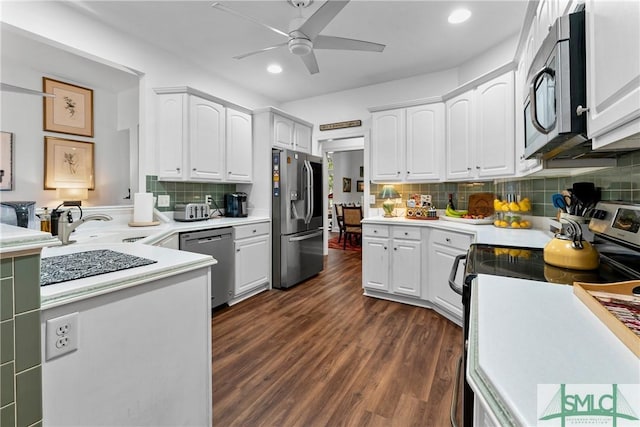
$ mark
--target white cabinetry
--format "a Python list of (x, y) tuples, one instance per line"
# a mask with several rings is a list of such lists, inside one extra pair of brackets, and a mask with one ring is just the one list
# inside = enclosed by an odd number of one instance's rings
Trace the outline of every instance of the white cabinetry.
[(607, 1), (587, 0), (586, 5), (586, 44), (588, 117), (587, 128), (589, 137), (593, 139), (593, 149), (640, 148), (640, 139), (623, 142), (617, 142), (621, 139), (640, 132), (640, 62), (638, 58), (640, 45), (640, 1)]
[(250, 183), (252, 179), (252, 117), (249, 113), (225, 104), (220, 100), (190, 88), (177, 88), (155, 89), (157, 96), (156, 136), (157, 146), (157, 172), (159, 180), (207, 182), (239, 182)]
[[(429, 299), (436, 305), (459, 320), (462, 319), (462, 297), (451, 289), (448, 282), (453, 263), (456, 256), (466, 253), (472, 241), (471, 235), (451, 231), (437, 230), (432, 230), (429, 240), (429, 247), (428, 260), (429, 272), (428, 279)], [(457, 275), (456, 281), (459, 285), (462, 283), (464, 267), (461, 262)]]
[(384, 111), (377, 111), (372, 114), (371, 163), (371, 180), (376, 181), (439, 181), (441, 177), (440, 166), (443, 160), (444, 128), (444, 106), (442, 102), (434, 103)]
[(419, 298), (421, 296), (422, 260), (421, 229), (416, 227), (373, 225), (364, 225), (363, 230), (363, 286), (370, 289)]
[(460, 94), (446, 101), (446, 111), (447, 115), (446, 130), (447, 152), (446, 150), (447, 180), (464, 180), (478, 178), (489, 178), (513, 175), (515, 170), (514, 155), (514, 73), (510, 71), (474, 88)]
[(234, 227), (235, 264), (234, 298), (258, 289), (265, 289), (269, 285), (271, 268), (270, 259), (270, 225), (267, 221), (263, 223), (251, 224)]
[(311, 137), (312, 131), (311, 126), (277, 114), (273, 114), (273, 146), (286, 149), (291, 149), (307, 153), (311, 153)]
[(253, 141), (252, 136), (252, 115), (228, 108), (226, 118), (226, 181), (231, 182), (252, 182), (253, 161), (252, 150)]

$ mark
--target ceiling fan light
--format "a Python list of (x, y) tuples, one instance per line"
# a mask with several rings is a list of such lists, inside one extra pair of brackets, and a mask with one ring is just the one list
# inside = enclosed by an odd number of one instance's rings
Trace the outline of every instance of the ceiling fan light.
[(291, 53), (295, 55), (300, 56), (308, 55), (312, 50), (313, 45), (311, 41), (307, 39), (301, 38), (294, 38), (289, 41), (288, 46)]
[(470, 18), (471, 14), (470, 10), (463, 8), (462, 8), (454, 10), (448, 17), (448, 22), (452, 24), (456, 24), (464, 22)]
[(282, 67), (278, 64), (271, 64), (267, 67), (267, 71), (270, 73), (274, 74), (278, 74), (282, 72)]

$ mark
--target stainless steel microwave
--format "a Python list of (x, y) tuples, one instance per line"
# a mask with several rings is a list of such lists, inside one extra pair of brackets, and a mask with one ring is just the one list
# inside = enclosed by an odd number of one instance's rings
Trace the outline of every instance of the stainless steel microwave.
[(525, 126), (525, 158), (537, 157), (545, 160), (555, 158), (566, 152), (576, 151), (576, 149), (590, 150), (590, 143), (584, 144), (587, 140), (586, 129), (586, 106), (585, 11), (581, 11), (557, 18), (533, 60), (527, 77), (528, 91), (524, 104)]

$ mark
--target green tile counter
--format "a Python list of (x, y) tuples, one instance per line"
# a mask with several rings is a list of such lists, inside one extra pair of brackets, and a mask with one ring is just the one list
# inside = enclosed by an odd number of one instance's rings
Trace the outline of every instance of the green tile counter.
[(42, 381), (40, 335), (40, 254), (43, 247), (56, 245), (60, 242), (47, 233), (0, 224), (0, 426), (5, 427), (37, 426), (42, 424)]

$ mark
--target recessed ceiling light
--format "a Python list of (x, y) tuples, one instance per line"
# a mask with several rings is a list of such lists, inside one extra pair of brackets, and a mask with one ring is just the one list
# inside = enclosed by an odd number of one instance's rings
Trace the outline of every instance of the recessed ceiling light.
[(467, 9), (461, 8), (455, 10), (450, 14), (448, 18), (448, 22), (452, 24), (456, 24), (461, 23), (469, 19), (471, 15), (471, 12)]
[(277, 74), (282, 72), (282, 68), (280, 65), (276, 64), (272, 64), (268, 66), (267, 69), (268, 72), (273, 74)]

